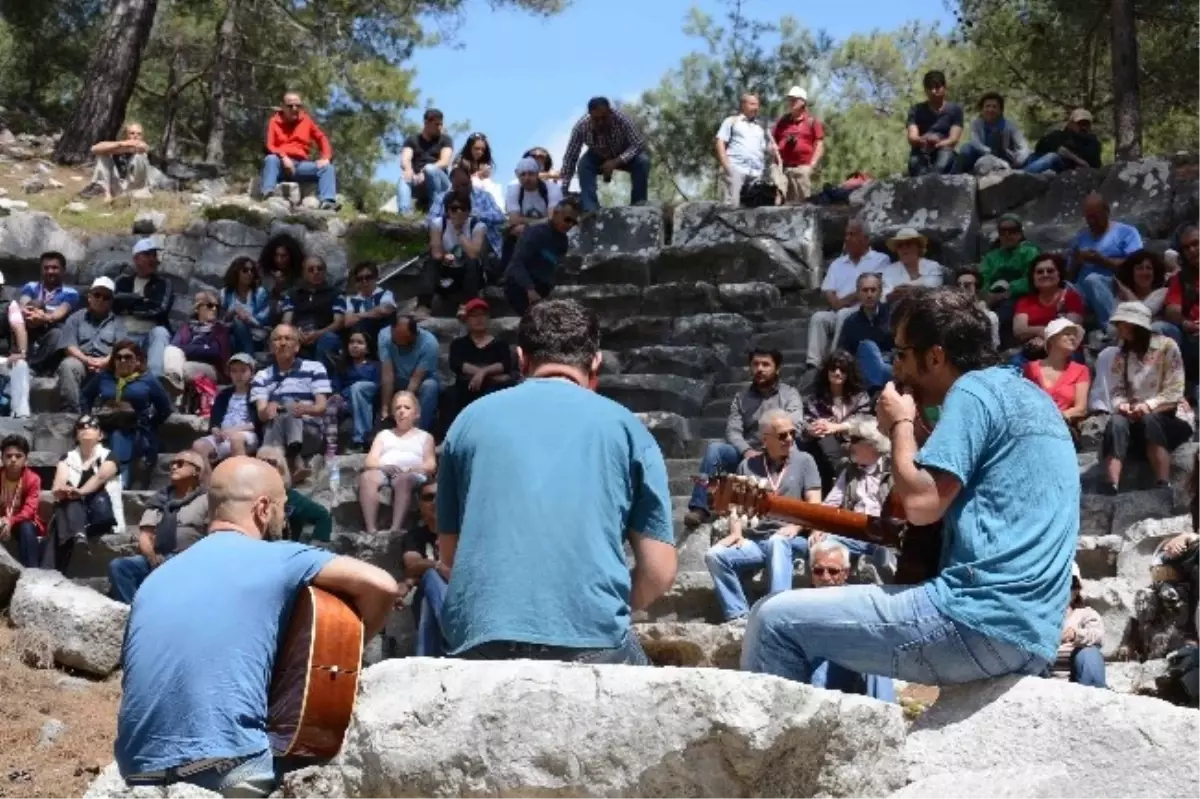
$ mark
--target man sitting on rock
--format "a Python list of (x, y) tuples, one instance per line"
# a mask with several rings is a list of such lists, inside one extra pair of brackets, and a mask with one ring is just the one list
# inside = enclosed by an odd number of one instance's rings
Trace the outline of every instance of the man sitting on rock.
[(129, 120), (123, 127), (124, 138), (117, 141), (103, 141), (93, 145), (92, 152), (96, 157), (96, 164), (91, 183), (79, 195), (84, 198), (103, 196), (107, 203), (123, 192), (147, 190), (150, 171), (150, 164), (147, 154), (149, 150), (141, 124)]
[(505, 271), (505, 296), (511, 308), (522, 316), (530, 306), (546, 298), (557, 284), (557, 270), (569, 247), (568, 232), (579, 222), (580, 204), (574, 197), (569, 197), (556, 204), (548, 224), (527, 226), (517, 243), (513, 256)]
[(1037, 141), (1033, 153), (1025, 163), (1024, 170), (1031, 173), (1058, 172), (1084, 167), (1101, 168), (1101, 145), (1098, 138), (1092, 131), (1092, 114), (1085, 109), (1080, 108), (1072, 111), (1063, 129), (1050, 132)]
[(982, 158), (989, 155), (1015, 169), (1021, 169), (1029, 155), (1030, 151), (1024, 135), (1016, 123), (1004, 117), (1004, 97), (996, 92), (987, 92), (979, 101), (979, 115), (971, 124), (969, 140), (960, 152), (960, 171), (966, 174), (973, 174), (976, 164)]
[(600, 209), (597, 179), (610, 182), (615, 171), (625, 171), (631, 174), (631, 205), (641, 205), (647, 201), (651, 159), (647, 152), (645, 139), (628, 116), (612, 108), (606, 97), (595, 97), (588, 101), (587, 114), (574, 124), (564, 156), (561, 172), (561, 183), (566, 192), (578, 166), (581, 206), (585, 213)]
[(508, 216), (508, 226), (504, 238), (501, 262), (505, 266), (510, 262), (517, 240), (530, 226), (543, 223), (549, 218), (552, 212), (563, 200), (562, 185), (556, 181), (548, 181), (540, 177), (540, 163), (532, 157), (526, 156), (519, 161), (515, 170), (517, 180), (506, 188), (505, 209)]
[(815, 368), (820, 366), (833, 349), (833, 344), (838, 341), (845, 320), (859, 308), (857, 282), (859, 275), (870, 273), (881, 274), (890, 262), (888, 255), (871, 249), (868, 225), (862, 218), (853, 218), (847, 223), (843, 254), (830, 264), (821, 286), (822, 293), (831, 310), (815, 311), (810, 320), (808, 336), (807, 366)]
[[(792, 588), (793, 540), (800, 536), (801, 528), (795, 524), (782, 524), (773, 520), (761, 520), (751, 528), (747, 519), (735, 515), (729, 519), (730, 533), (706, 552), (705, 559), (725, 621), (741, 619), (749, 615), (750, 609), (738, 574), (765, 568), (769, 596)], [(736, 474), (767, 480), (774, 495), (818, 503), (821, 498), (821, 479), (813, 456), (795, 449), (797, 427), (793, 415), (777, 408), (765, 412), (760, 419), (759, 429), (764, 451), (741, 462)]]
[(113, 308), (129, 338), (139, 345), (146, 353), (148, 370), (158, 378), (164, 375), (164, 355), (171, 338), (169, 317), (174, 301), (174, 289), (170, 278), (158, 273), (159, 260), (158, 255), (159, 246), (153, 238), (142, 238), (133, 247), (134, 274), (121, 276), (116, 280)]
[(22, 287), (18, 301), (22, 317), (12, 328), (16, 346), (15, 353), (24, 355), (32, 370), (42, 374), (54, 371), (63, 355), (62, 333), (67, 317), (80, 307), (82, 301), (77, 290), (63, 282), (66, 265), (65, 256), (58, 252), (43, 252), (40, 258), (42, 280), (28, 282)]
[(46, 526), (39, 513), (39, 499), (41, 488), (41, 480), (37, 473), (27, 466), (30, 445), (28, 439), (18, 434), (9, 434), (0, 441), (0, 456), (3, 460), (0, 483), (0, 546), (11, 539), (16, 539), (21, 565), (27, 568), (38, 568), (40, 563), (40, 542), (45, 534)]
[(908, 165), (908, 175), (914, 177), (929, 174), (949, 174), (954, 171), (956, 164), (955, 150), (962, 135), (964, 120), (963, 108), (957, 103), (948, 102), (946, 98), (946, 79), (944, 73), (938, 70), (933, 70), (926, 73), (922, 79), (927, 101), (911, 106), (907, 120), (907, 138), (911, 148)]
[(283, 448), (290, 462), (292, 480), (296, 483), (304, 482), (309, 472), (303, 461), (303, 452), (316, 450), (323, 439), (322, 428), (328, 397), (333, 392), (325, 367), (318, 362), (299, 358), (300, 334), (296, 328), (282, 323), (272, 331), (270, 342), (274, 363), (257, 373), (252, 381), (250, 398), (255, 405), (263, 430), (262, 446)]
[(415, 317), (406, 314), (398, 316), (392, 326), (380, 331), (378, 338), (378, 351), (380, 362), (380, 418), (386, 422), (391, 418), (393, 393), (397, 390), (407, 390), (418, 398), (420, 419), (418, 425), (421, 430), (432, 433), (436, 422), (440, 390), (438, 371), (440, 350), (437, 338), (433, 333), (419, 326)]
[(282, 323), (293, 327), (300, 332), (301, 354), (320, 362), (328, 372), (332, 367), (334, 359), (341, 347), (341, 340), (336, 332), (341, 329), (345, 309), (344, 298), (335, 286), (328, 282), (328, 268), (323, 258), (315, 255), (310, 255), (304, 259), (302, 281), (286, 293), (282, 306)]
[(790, 105), (789, 111), (776, 122), (772, 130), (772, 138), (782, 166), (787, 185), (786, 201), (790, 203), (802, 203), (812, 194), (812, 175), (819, 165), (824, 152), (824, 129), (822, 123), (810, 114), (807, 103), (807, 93), (802, 87), (792, 86), (787, 95)]
[(742, 186), (761, 178), (764, 173), (768, 156), (778, 161), (778, 154), (773, 141), (758, 117), (760, 102), (756, 95), (748, 93), (742, 96), (740, 113), (728, 117), (721, 123), (715, 138), (715, 150), (722, 174), (722, 199), (728, 205), (738, 208), (741, 204)]
[(894, 344), (890, 323), (890, 306), (881, 300), (882, 288), (882, 276), (871, 273), (862, 273), (856, 281), (859, 306), (844, 322), (837, 347), (855, 355), (868, 390), (877, 391), (891, 379), (892, 370), (891, 366)]
[(470, 223), (481, 222), (486, 226), (488, 244), (491, 249), (490, 255), (497, 258), (502, 251), (504, 227), (508, 219), (488, 190), (474, 186), (470, 170), (466, 165), (460, 164), (450, 171), (450, 188), (435, 197), (432, 202), (426, 224), (430, 231), (440, 231), (444, 228), (447, 209), (455, 197), (465, 198), (470, 209)]
[(439, 561), (437, 544), (438, 530), (436, 515), (437, 482), (429, 482), (417, 488), (418, 522), (401, 537), (402, 563), (406, 579), (401, 587), (402, 593), (415, 592), (411, 605), (417, 626), (416, 657), (440, 657), (444, 655), (445, 647), (441, 624), (441, 617), (450, 573), (445, 564)]
[[(266, 147), (268, 154), (265, 158), (260, 183), (261, 196), (267, 198), (273, 193), (281, 175), (289, 181), (317, 181), (321, 210), (336, 210), (338, 206), (335, 166), (331, 163), (333, 152), (328, 138), (312, 118), (305, 112), (301, 96), (294, 91), (284, 94), (282, 107), (271, 118), (268, 124)], [(314, 144), (318, 151), (317, 160), (310, 160)]]
[(343, 298), (345, 313), (341, 322), (347, 336), (352, 332), (361, 332), (368, 336), (370, 341), (374, 341), (380, 331), (389, 326), (396, 313), (396, 302), (392, 292), (378, 285), (379, 271), (377, 265), (369, 260), (357, 263), (352, 272), (354, 283), (352, 293), (347, 293)]
[(421, 192), (427, 206), (438, 196), (450, 188), (449, 171), (453, 154), (453, 141), (444, 131), (444, 117), (442, 112), (435, 108), (427, 108), (424, 113), (422, 130), (405, 139), (401, 152), (401, 177), (397, 184), (397, 196), (398, 212), (402, 214), (412, 213), (414, 194)]
[[(781, 351), (756, 348), (749, 353), (751, 384), (746, 390), (735, 396), (731, 404), (726, 426), (725, 441), (709, 443), (700, 465), (700, 475), (705, 478), (720, 471), (733, 471), (741, 461), (761, 455), (763, 442), (759, 435), (760, 422), (766, 413), (773, 409), (780, 409), (796, 420), (802, 419), (803, 402), (800, 394), (795, 388), (780, 381), (779, 374), (783, 359)], [(699, 481), (694, 489), (684, 521), (687, 528), (695, 528), (709, 520), (707, 487)]]
[(128, 338), (124, 325), (113, 312), (114, 283), (109, 277), (98, 277), (93, 282), (88, 293), (86, 306), (70, 315), (64, 324), (61, 341), (64, 355), (56, 370), (61, 407), (64, 412), (78, 414), (81, 408), (82, 388), (84, 382), (109, 366), (113, 347), (117, 342)]
[(982, 297), (997, 316), (1003, 341), (1012, 337), (1012, 325), (1016, 300), (1031, 292), (1029, 274), (1034, 260), (1040, 252), (1040, 247), (1024, 238), (1021, 217), (1008, 212), (999, 218), (997, 229), (998, 244), (985, 254), (979, 266), (982, 279)]
[(1074, 282), (1094, 317), (1095, 325), (1104, 334), (1110, 319), (1118, 304), (1115, 289), (1116, 272), (1128, 256), (1143, 248), (1143, 241), (1137, 229), (1131, 225), (1111, 220), (1109, 203), (1096, 191), (1084, 198), (1083, 210), (1086, 226), (1076, 234), (1068, 248), (1068, 270), (1074, 273)]

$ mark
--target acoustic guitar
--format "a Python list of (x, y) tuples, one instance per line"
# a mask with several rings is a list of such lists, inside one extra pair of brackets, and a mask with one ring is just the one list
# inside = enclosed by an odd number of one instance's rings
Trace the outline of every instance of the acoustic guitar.
[(709, 509), (719, 516), (735, 511), (749, 517), (769, 517), (857, 540), (893, 548), (899, 551), (895, 580), (896, 584), (915, 585), (936, 576), (940, 569), (942, 541), (942, 525), (913, 526), (904, 521), (902, 505), (894, 491), (889, 497), (882, 517), (876, 517), (777, 495), (765, 479), (737, 475), (719, 474), (708, 478)]
[(268, 733), (273, 754), (278, 757), (289, 756), (327, 759), (336, 755), (341, 748), (355, 706), (363, 649), (363, 624), (356, 611), (338, 596), (313, 586), (305, 586), (297, 596), (286, 633), (276, 659), (269, 695)]

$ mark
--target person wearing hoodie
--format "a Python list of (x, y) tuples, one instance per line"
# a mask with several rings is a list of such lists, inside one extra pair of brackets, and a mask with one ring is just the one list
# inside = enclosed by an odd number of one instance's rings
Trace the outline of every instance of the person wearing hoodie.
[[(267, 155), (264, 160), (260, 186), (261, 196), (265, 198), (272, 194), (283, 173), (285, 180), (302, 181), (317, 181), (321, 210), (337, 210), (336, 170), (332, 162), (333, 152), (328, 137), (305, 111), (301, 95), (296, 92), (287, 92), (283, 97), (282, 107), (269, 120), (266, 143)], [(316, 160), (311, 160), (311, 152), (315, 144), (318, 152)]]
[(1002, 338), (1011, 337), (1013, 316), (1016, 300), (1032, 291), (1029, 281), (1031, 264), (1041, 251), (1038, 246), (1024, 238), (1022, 220), (1015, 214), (1008, 213), (1000, 216), (997, 228), (998, 244), (985, 254), (979, 268), (982, 277), (981, 296), (998, 318)]

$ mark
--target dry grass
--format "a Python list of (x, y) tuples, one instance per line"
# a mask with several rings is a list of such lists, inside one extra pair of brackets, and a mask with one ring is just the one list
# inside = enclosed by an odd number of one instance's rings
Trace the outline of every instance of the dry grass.
[[(23, 650), (35, 643), (24, 639), (16, 632), (0, 622), (0, 797), (79, 797), (99, 771), (113, 759), (112, 751), (120, 693), (120, 674), (101, 682), (70, 676), (57, 669), (35, 669), (23, 664)], [(43, 727), (52, 718), (66, 725), (52, 744), (40, 745)]]

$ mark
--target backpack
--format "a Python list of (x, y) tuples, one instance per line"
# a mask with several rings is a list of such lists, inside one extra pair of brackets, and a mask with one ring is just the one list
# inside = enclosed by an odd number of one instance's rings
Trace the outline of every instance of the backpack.
[[(548, 198), (548, 188), (545, 182), (539, 178), (537, 185), (537, 191), (547, 209), (547, 215), (549, 215), (550, 209)], [(524, 214), (523, 204), (523, 200), (525, 193), (524, 187), (520, 185), (518, 195), (518, 212)]]

